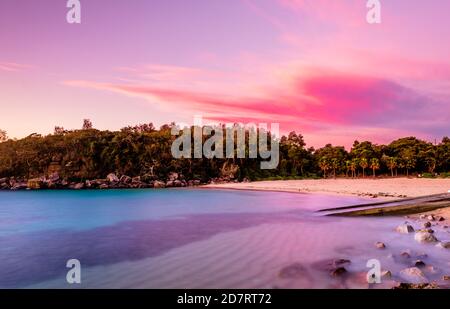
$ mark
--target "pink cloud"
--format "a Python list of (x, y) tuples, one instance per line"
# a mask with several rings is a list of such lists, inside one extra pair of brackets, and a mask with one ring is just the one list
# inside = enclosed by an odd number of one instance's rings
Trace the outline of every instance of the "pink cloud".
[[(347, 140), (357, 138), (356, 132), (366, 132), (376, 137), (378, 132), (391, 132), (391, 136), (400, 132), (415, 132), (424, 134), (433, 132), (444, 134), (446, 124), (438, 122), (422, 127), (416, 126), (422, 116), (438, 113), (439, 104), (430, 98), (392, 81), (368, 76), (320, 72), (320, 74), (296, 77), (283, 89), (255, 96), (233, 96), (225, 94), (162, 88), (158, 87), (132, 84), (99, 83), (86, 81), (67, 81), (66, 85), (92, 88), (111, 91), (127, 95), (145, 98), (172, 111), (182, 111), (194, 114), (201, 113), (205, 118), (225, 123), (240, 122), (278, 122), (283, 133), (293, 129), (316, 136), (316, 140), (320, 140), (320, 132), (339, 132), (337, 140)], [(388, 138), (389, 134), (385, 133), (382, 137)]]
[(22, 64), (11, 62), (0, 62), (0, 70), (4, 71), (15, 72), (21, 71), (23, 70), (32, 68), (33, 66)]

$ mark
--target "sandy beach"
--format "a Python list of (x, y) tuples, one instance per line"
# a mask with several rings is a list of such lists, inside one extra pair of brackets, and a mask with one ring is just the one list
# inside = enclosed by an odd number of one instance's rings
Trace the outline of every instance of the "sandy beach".
[(322, 193), (348, 195), (368, 196), (388, 198), (409, 197), (414, 197), (445, 193), (450, 190), (450, 179), (435, 179), (413, 178), (393, 178), (377, 179), (368, 178), (364, 179), (336, 179), (304, 180), (268, 181), (241, 183), (211, 184), (203, 187), (206, 188), (225, 189), (248, 190), (278, 191), (285, 192), (308, 193)]

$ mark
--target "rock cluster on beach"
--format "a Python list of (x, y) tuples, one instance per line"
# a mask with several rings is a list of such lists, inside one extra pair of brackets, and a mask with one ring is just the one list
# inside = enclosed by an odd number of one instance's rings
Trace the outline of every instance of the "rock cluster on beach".
[[(380, 254), (386, 253), (386, 257), (393, 262), (383, 264), (402, 266), (395, 269), (381, 268), (381, 286), (369, 282), (369, 273), (358, 264), (351, 261), (348, 257), (327, 259), (307, 264), (303, 261), (287, 265), (278, 272), (278, 279), (285, 280), (304, 280), (306, 285), (311, 285), (314, 280), (314, 272), (318, 272), (329, 281), (328, 287), (333, 288), (381, 288), (404, 289), (431, 289), (450, 288), (450, 276), (448, 272), (448, 267), (441, 265), (433, 265), (436, 260), (433, 256), (436, 250), (450, 250), (450, 240), (440, 239), (447, 234), (446, 217), (435, 215), (425, 215), (414, 217), (407, 217), (408, 221), (396, 227), (395, 230), (399, 237), (411, 242), (416, 242), (415, 250), (407, 249), (396, 251), (394, 245), (380, 241), (373, 243), (374, 249), (380, 250)], [(419, 245), (425, 251), (417, 250)]]
[[(202, 184), (200, 180), (186, 180), (183, 175), (176, 173), (170, 173), (166, 179), (158, 179), (157, 177), (148, 175), (133, 177), (125, 175), (118, 176), (114, 173), (110, 173), (103, 179), (96, 179), (80, 181), (70, 181), (62, 178), (58, 173), (54, 173), (48, 176), (44, 176), (27, 180), (13, 177), (0, 179), (0, 190), (28, 190), (51, 189), (70, 189), (74, 190), (89, 189), (116, 189), (139, 188), (163, 188), (186, 187), (197, 186)], [(221, 181), (220, 179), (215, 181)]]

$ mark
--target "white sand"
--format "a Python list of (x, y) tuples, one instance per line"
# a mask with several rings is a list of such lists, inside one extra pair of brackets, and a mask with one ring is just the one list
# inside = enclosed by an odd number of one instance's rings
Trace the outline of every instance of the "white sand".
[(450, 179), (434, 179), (412, 178), (392, 178), (378, 179), (366, 178), (364, 179), (331, 179), (309, 180), (266, 181), (246, 183), (209, 184), (203, 188), (229, 189), (254, 190), (294, 192), (307, 192), (328, 193), (350, 195), (378, 195), (380, 192), (397, 197), (402, 196), (412, 197), (423, 196), (442, 193), (447, 193), (450, 188)]

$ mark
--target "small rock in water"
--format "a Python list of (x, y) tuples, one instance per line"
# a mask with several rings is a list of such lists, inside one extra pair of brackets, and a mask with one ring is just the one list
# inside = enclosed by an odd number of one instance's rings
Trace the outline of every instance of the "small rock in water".
[(448, 275), (444, 275), (442, 278), (442, 280), (447, 281), (449, 281), (450, 280), (450, 276)]
[(319, 270), (328, 272), (331, 276), (339, 276), (347, 272), (347, 271), (344, 267), (344, 265), (350, 264), (352, 262), (350, 260), (344, 259), (332, 259), (330, 260), (320, 261), (313, 264), (312, 267)]
[(386, 247), (386, 245), (382, 242), (376, 242), (375, 245), (378, 249), (385, 249)]
[(411, 225), (407, 224), (401, 224), (403, 225), (399, 225), (396, 229), (397, 232), (400, 233), (406, 234), (411, 233), (415, 232), (414, 231), (414, 229)]
[(414, 262), (414, 266), (421, 268), (421, 267), (425, 267), (427, 265), (421, 260), (417, 260)]
[(431, 223), (428, 221), (424, 223), (423, 226), (425, 228), (430, 228), (431, 227)]
[(381, 276), (383, 279), (387, 279), (392, 277), (392, 273), (388, 270), (385, 270), (381, 272)]
[(446, 220), (445, 219), (445, 218), (441, 216), (437, 216), (436, 219), (436, 220), (441, 222)]
[(415, 239), (417, 242), (424, 243), (431, 243), (436, 242), (438, 241), (436, 237), (431, 233), (430, 233), (427, 231), (420, 231), (415, 234)]
[(283, 268), (280, 272), (279, 275), (280, 278), (296, 278), (303, 277), (306, 273), (307, 275), (307, 270), (302, 264), (298, 263), (295, 263), (293, 264)]
[(422, 220), (427, 218), (427, 216), (425, 215), (420, 215), (420, 217), (418, 218), (422, 219)]
[(438, 271), (435, 267), (431, 265), (428, 265), (423, 268), (425, 272), (432, 274), (434, 274), (438, 273)]
[(437, 245), (437, 247), (444, 249), (450, 249), (450, 241), (446, 240), (444, 241), (440, 241)]
[(405, 251), (401, 253), (400, 256), (404, 258), (410, 258), (411, 257), (409, 252)]
[(434, 215), (430, 215), (426, 218), (430, 221), (435, 221), (435, 219)]
[(344, 274), (348, 271), (343, 267), (338, 267), (336, 268), (331, 270), (330, 273), (331, 276), (336, 277)]
[(409, 283), (417, 283), (415, 284), (422, 283), (428, 283), (428, 280), (420, 269), (416, 267), (413, 267), (402, 270), (400, 273), (400, 277), (404, 280)]

